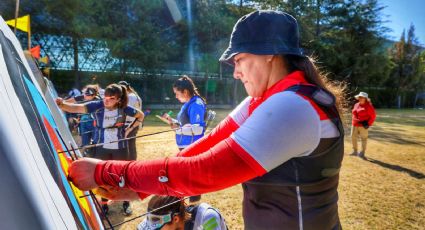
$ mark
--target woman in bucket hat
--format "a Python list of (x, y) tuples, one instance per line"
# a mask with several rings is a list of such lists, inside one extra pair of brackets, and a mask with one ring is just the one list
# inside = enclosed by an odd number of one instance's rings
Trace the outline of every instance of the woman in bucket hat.
[(69, 176), (76, 186), (84, 190), (100, 187), (114, 188), (118, 187), (125, 188), (120, 192), (110, 192), (108, 196), (115, 197), (122, 196), (143, 198), (150, 194), (181, 196), (187, 196), (220, 190), (241, 183), (243, 188), (243, 215), (245, 229), (341, 229), (337, 205), (338, 197), (337, 190), (343, 151), (344, 135), (338, 108), (342, 101), (342, 90), (330, 84), (324, 75), (320, 74), (311, 59), (303, 54), (299, 46), (299, 35), (297, 22), (291, 15), (277, 11), (256, 11), (242, 17), (235, 25), (228, 48), (219, 60), (234, 65), (234, 77), (242, 82), (249, 96), (230, 113), (212, 132), (172, 157), (148, 161), (126, 162), (85, 159), (74, 162), (69, 169)]
[[(349, 155), (358, 156), (362, 158), (365, 158), (365, 153), (367, 145), (368, 129), (373, 123), (375, 121), (376, 115), (375, 109), (371, 103), (367, 93), (363, 92), (358, 93), (355, 97), (358, 101), (354, 106), (352, 110), (352, 122), (351, 135), (353, 148), (353, 152)], [(361, 150), (362, 151), (358, 152), (358, 136), (361, 140)]]

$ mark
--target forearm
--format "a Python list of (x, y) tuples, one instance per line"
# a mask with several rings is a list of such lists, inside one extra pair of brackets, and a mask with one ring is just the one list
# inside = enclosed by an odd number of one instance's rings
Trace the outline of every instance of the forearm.
[(120, 189), (108, 186), (103, 186), (105, 187), (99, 187), (93, 190), (95, 194), (108, 199), (117, 201), (121, 200), (122, 201), (127, 201), (134, 200), (143, 199), (149, 195), (143, 194), (139, 194), (129, 189)]
[(188, 157), (197, 155), (206, 151), (223, 140), (227, 138), (239, 127), (233, 119), (229, 115), (215, 128), (210, 133), (189, 146), (179, 153), (178, 152), (178, 156)]
[[(114, 186), (118, 186), (121, 174), (125, 181), (124, 186), (136, 191), (151, 194), (171, 195), (178, 196), (195, 195), (220, 190), (245, 181), (260, 175), (265, 172), (259, 172), (253, 169), (232, 150), (226, 141), (222, 141), (210, 150), (194, 157), (173, 157), (166, 159), (133, 162), (115, 161), (101, 162), (96, 168), (96, 183), (100, 185), (105, 184)], [(161, 181), (158, 179), (162, 176)]]
[(58, 105), (60, 109), (66, 112), (71, 113), (87, 113), (86, 107), (82, 104), (75, 104), (64, 102), (63, 103)]

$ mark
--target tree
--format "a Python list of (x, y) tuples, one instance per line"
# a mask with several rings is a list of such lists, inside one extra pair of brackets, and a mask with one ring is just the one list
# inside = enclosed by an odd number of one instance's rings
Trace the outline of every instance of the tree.
[(415, 35), (415, 28), (413, 24), (408, 29), (407, 38), (404, 30), (399, 41), (390, 49), (389, 53), (391, 60), (393, 63), (393, 67), (391, 71), (390, 77), (386, 83), (387, 86), (395, 89), (396, 95), (400, 98), (402, 91), (410, 90), (414, 90), (418, 93), (418, 90), (422, 90), (424, 79), (424, 64), (423, 56), (421, 56), (421, 50), (423, 50), (419, 44)]

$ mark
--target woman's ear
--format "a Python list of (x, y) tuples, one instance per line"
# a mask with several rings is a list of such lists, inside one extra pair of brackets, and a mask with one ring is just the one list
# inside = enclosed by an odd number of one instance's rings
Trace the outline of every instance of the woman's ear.
[(189, 92), (190, 91), (186, 89), (185, 88), (183, 92), (185, 96), (190, 97), (191, 96)]
[(266, 58), (267, 62), (271, 62), (273, 60), (274, 56), (275, 55), (266, 55)]
[(182, 219), (179, 215), (175, 215), (173, 218), (173, 222), (175, 223), (179, 223)]

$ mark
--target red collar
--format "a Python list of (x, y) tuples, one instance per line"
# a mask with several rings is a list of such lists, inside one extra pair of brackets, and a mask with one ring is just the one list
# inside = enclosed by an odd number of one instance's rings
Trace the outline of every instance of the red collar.
[(249, 106), (249, 114), (251, 114), (260, 104), (266, 100), (271, 96), (277, 93), (281, 92), (294, 85), (301, 84), (310, 84), (305, 80), (304, 73), (301, 71), (294, 71), (286, 76), (275, 84), (265, 91), (261, 97), (253, 98), (252, 99)]

